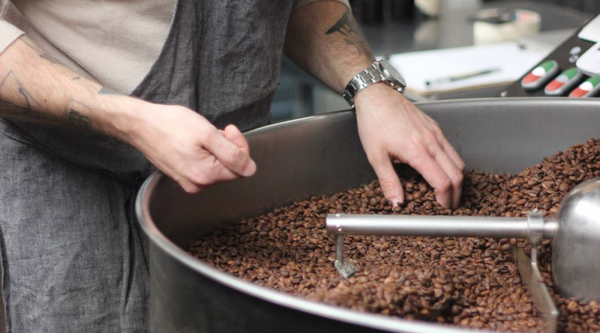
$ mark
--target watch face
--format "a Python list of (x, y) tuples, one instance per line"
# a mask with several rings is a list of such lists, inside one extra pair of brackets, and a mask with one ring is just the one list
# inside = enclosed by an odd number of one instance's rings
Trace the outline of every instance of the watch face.
[(392, 79), (397, 80), (401, 87), (406, 87), (406, 83), (404, 79), (400, 73), (390, 64), (385, 60), (383, 59), (381, 60), (380, 61), (381, 66), (383, 69), (385, 74), (390, 76)]

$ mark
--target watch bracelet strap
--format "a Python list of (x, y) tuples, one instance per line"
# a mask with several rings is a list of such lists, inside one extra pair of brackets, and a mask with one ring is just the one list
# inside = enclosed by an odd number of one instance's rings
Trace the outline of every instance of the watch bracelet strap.
[(364, 88), (371, 84), (383, 81), (385, 78), (382, 71), (379, 68), (378, 62), (375, 62), (368, 67), (364, 70), (360, 72), (351, 79), (347, 86), (343, 95), (344, 98), (348, 101), (352, 108), (354, 108), (354, 98), (357, 93)]

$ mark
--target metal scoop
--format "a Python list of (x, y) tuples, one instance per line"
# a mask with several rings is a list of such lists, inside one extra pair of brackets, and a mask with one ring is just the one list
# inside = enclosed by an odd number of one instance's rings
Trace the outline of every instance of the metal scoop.
[(523, 218), (483, 217), (384, 215), (360, 215), (328, 214), (326, 220), (326, 229), (328, 233), (336, 235), (336, 257), (335, 266), (342, 276), (348, 278), (356, 272), (356, 268), (343, 257), (343, 235), (384, 235), (407, 236), (521, 238), (526, 238), (533, 250), (529, 259), (519, 247), (514, 251), (520, 273), (545, 321), (547, 332), (555, 332), (558, 313), (537, 267), (537, 256), (536, 247), (544, 238), (553, 239), (552, 270), (555, 284), (561, 296), (586, 301), (600, 301), (600, 261), (596, 259), (600, 254), (600, 179), (593, 179), (580, 184), (569, 192), (562, 201), (555, 219), (551, 218), (543, 218), (541, 213), (533, 211)]

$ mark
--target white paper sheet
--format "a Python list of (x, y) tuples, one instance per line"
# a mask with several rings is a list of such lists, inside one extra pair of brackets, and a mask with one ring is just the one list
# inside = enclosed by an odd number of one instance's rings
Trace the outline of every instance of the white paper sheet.
[[(510, 83), (518, 79), (546, 56), (551, 50), (546, 48), (527, 46), (513, 42), (505, 42), (496, 44), (416, 52), (392, 55), (389, 62), (402, 74), (406, 81), (410, 92), (422, 95), (428, 95), (436, 93), (452, 91), (483, 86), (497, 85)], [(473, 72), (486, 70), (498, 67), (499, 71), (492, 73), (450, 82), (436, 83), (426, 86), (426, 81)]]

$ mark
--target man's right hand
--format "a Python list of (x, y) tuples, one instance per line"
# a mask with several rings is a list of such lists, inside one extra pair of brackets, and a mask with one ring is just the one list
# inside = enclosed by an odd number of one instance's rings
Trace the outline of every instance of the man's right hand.
[(187, 193), (197, 193), (207, 186), (215, 183), (253, 175), (256, 171), (256, 164), (250, 157), (249, 144), (242, 134), (233, 124), (220, 131), (203, 117), (186, 107), (144, 103), (148, 108), (144, 110), (138, 110), (139, 118), (134, 128), (131, 128), (125, 139), (144, 154), (151, 162), (166, 174), (179, 183)]
[(177, 182), (189, 193), (199, 192), (203, 187), (214, 183), (252, 175), (256, 170), (256, 165), (250, 157), (248, 143), (237, 128), (230, 126), (220, 132), (204, 118), (191, 110), (180, 106), (154, 104), (130, 97), (114, 93), (98, 84), (76, 74), (50, 58), (30, 40), (23, 36), (10, 45), (0, 56), (0, 101), (9, 103), (0, 103), (0, 117), (12, 118), (30, 122), (39, 122), (61, 126), (77, 126), (84, 130), (95, 130), (127, 142), (142, 152), (152, 163)]

